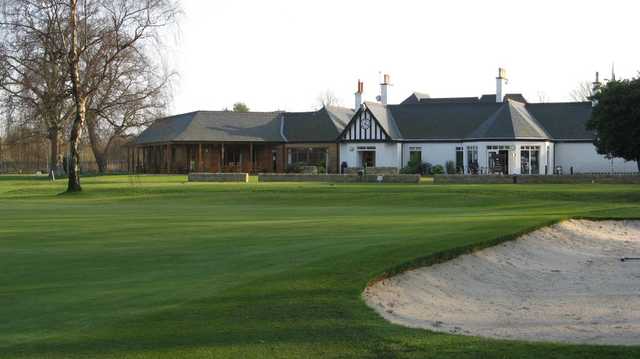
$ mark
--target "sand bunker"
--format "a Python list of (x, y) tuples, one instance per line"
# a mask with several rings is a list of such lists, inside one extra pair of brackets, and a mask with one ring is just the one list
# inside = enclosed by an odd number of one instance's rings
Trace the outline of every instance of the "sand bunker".
[(640, 261), (621, 261), (621, 257), (640, 257), (640, 221), (614, 221), (596, 222), (580, 220), (571, 220), (533, 232), (516, 240), (454, 259), (445, 263), (410, 271), (377, 283), (366, 289), (363, 295), (367, 303), (386, 319), (396, 324), (442, 332), (508, 339), (598, 344), (640, 345)]

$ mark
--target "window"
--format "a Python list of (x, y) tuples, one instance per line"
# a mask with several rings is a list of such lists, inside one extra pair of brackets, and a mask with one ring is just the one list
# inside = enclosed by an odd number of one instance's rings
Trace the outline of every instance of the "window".
[(409, 147), (409, 161), (412, 162), (422, 163), (422, 148), (420, 147)]
[(461, 146), (457, 146), (456, 149), (456, 172), (459, 173), (464, 173), (464, 148)]
[(479, 172), (478, 153), (478, 147), (476, 146), (467, 146), (467, 172), (470, 174), (478, 174)]
[(521, 160), (521, 174), (539, 174), (539, 164), (540, 146), (521, 146), (521, 152), (520, 150)]
[(327, 150), (326, 148), (289, 148), (288, 152), (288, 164), (299, 164), (311, 166), (318, 166), (325, 165)]

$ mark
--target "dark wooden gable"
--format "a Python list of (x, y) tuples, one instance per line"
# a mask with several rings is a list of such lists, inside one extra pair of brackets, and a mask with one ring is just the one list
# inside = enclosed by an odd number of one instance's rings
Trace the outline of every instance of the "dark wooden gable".
[(341, 141), (345, 141), (381, 142), (389, 140), (389, 137), (383, 128), (368, 109), (361, 109), (346, 127), (342, 134)]

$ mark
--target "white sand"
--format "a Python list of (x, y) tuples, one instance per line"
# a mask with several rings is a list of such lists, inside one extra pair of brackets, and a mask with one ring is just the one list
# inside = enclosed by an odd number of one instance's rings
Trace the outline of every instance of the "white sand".
[(640, 261), (621, 262), (620, 257), (640, 257), (640, 221), (599, 222), (572, 220), (533, 232), (516, 240), (454, 259), (445, 263), (410, 271), (377, 283), (366, 289), (363, 295), (366, 302), (386, 319), (396, 324), (442, 332), (507, 339), (597, 344), (640, 345)]

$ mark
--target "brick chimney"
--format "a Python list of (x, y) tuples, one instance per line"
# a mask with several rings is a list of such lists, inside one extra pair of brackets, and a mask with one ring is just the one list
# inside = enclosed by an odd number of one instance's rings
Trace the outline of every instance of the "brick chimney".
[(355, 95), (355, 106), (353, 110), (358, 111), (362, 105), (363, 87), (363, 82), (359, 79), (357, 85), (357, 90), (354, 95)]

